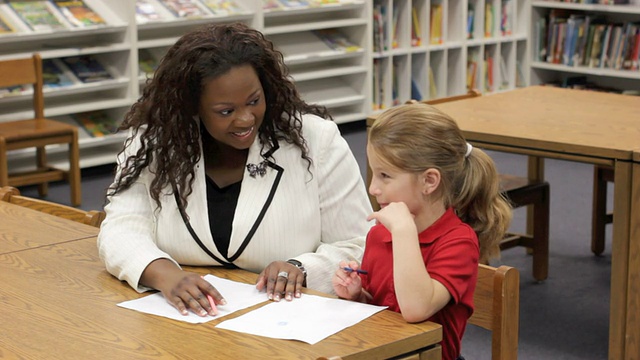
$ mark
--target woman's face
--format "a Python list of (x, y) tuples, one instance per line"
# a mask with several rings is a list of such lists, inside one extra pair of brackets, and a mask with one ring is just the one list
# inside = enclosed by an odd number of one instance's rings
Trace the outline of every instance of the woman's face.
[(255, 70), (250, 64), (233, 67), (228, 72), (210, 80), (205, 85), (200, 100), (199, 116), (203, 124), (211, 136), (218, 142), (239, 150), (248, 149), (254, 141), (263, 120), (266, 108), (265, 99), (261, 83)]

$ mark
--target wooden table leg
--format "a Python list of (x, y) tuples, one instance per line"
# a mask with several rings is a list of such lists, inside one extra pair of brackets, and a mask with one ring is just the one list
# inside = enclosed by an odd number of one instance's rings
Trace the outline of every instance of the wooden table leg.
[(627, 312), (625, 334), (625, 359), (636, 359), (640, 358), (640, 162), (634, 162), (631, 171), (631, 191), (630, 202), (631, 200), (629, 231), (628, 273), (627, 288), (627, 299), (626, 306)]
[[(627, 300), (629, 285), (629, 264), (631, 209), (632, 179), (632, 162), (617, 161), (615, 165), (614, 207), (613, 238), (612, 244), (611, 269), (610, 312), (609, 335), (609, 360), (626, 359), (625, 354), (625, 339), (627, 327)], [(638, 332), (637, 329), (631, 332)]]

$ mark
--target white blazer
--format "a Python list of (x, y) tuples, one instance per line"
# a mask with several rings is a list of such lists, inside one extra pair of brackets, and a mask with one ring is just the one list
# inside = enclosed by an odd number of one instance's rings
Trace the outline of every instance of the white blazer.
[[(302, 262), (308, 271), (307, 284), (309, 288), (332, 293), (331, 280), (340, 260), (361, 260), (367, 232), (372, 224), (365, 219), (372, 211), (356, 160), (334, 122), (312, 115), (303, 115), (303, 135), (306, 139), (312, 164), (309, 169), (298, 148), (283, 141), (279, 141), (279, 149), (273, 153), (273, 159), (264, 176), (244, 176), (234, 217), (228, 255), (234, 265), (259, 274), (271, 261), (294, 258)], [(149, 193), (149, 189), (153, 176), (146, 168), (139, 178), (129, 189), (111, 197), (105, 208), (107, 216), (102, 224), (98, 239), (99, 254), (109, 272), (141, 293), (149, 289), (138, 284), (143, 271), (153, 261), (159, 258), (166, 258), (183, 265), (209, 266), (222, 265), (198, 245), (181, 216), (175, 197), (171, 195), (161, 195), (161, 210), (157, 208)], [(210, 230), (206, 192), (204, 160), (202, 156), (195, 172), (195, 179), (186, 212), (192, 230), (212, 255), (226, 261), (215, 246)], [(247, 163), (259, 164), (263, 159), (260, 155), (260, 142), (258, 138), (250, 148)], [(135, 140), (117, 160), (121, 165), (127, 155), (135, 152), (139, 143)]]

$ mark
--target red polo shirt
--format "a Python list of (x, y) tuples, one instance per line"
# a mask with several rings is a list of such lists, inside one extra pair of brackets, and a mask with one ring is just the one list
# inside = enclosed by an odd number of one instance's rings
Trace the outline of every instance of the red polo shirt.
[[(458, 218), (451, 207), (436, 222), (419, 234), (420, 247), (426, 268), (430, 276), (444, 285), (451, 295), (451, 300), (447, 305), (428, 320), (441, 324), (443, 328), (443, 339), (442, 344), (443, 360), (455, 360), (460, 353), (460, 344), (467, 321), (473, 312), (473, 294), (476, 286), (479, 256), (479, 247), (477, 237), (473, 229)], [(361, 275), (363, 287), (373, 296), (372, 304), (388, 306), (393, 311), (400, 312), (394, 289), (393, 274), (392, 234), (382, 225), (375, 225), (368, 234), (361, 268), (367, 270), (369, 274)]]

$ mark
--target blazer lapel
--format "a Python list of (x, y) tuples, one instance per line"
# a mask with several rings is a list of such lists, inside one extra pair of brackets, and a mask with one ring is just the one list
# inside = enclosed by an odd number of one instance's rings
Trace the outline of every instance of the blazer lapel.
[[(242, 181), (241, 190), (234, 216), (231, 238), (228, 252), (229, 256), (228, 260), (233, 261), (237, 259), (249, 243), (263, 219), (279, 186), (284, 169), (272, 161), (266, 160), (266, 165), (264, 175), (258, 174), (252, 177), (247, 169)], [(252, 164), (258, 165), (265, 160), (260, 154), (260, 142), (256, 140), (250, 149), (247, 165)]]

